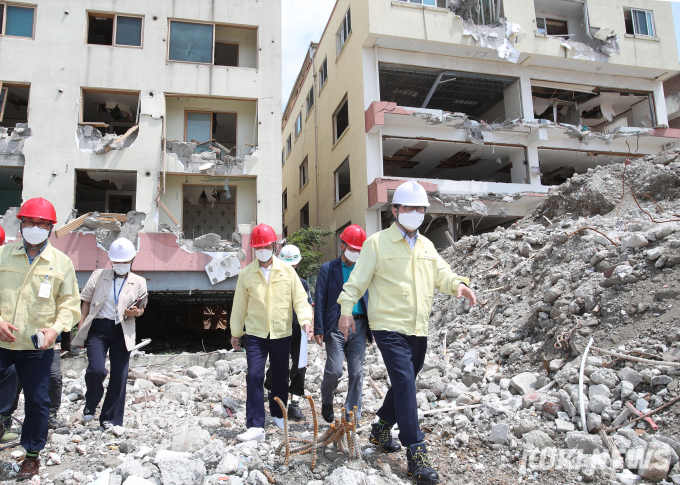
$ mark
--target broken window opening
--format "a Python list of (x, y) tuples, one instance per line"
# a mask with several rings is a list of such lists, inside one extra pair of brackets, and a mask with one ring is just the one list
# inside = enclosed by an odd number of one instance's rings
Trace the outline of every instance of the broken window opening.
[(306, 156), (299, 168), (299, 172), (300, 190), (302, 190), (309, 180), (308, 167), (308, 159)]
[(253, 68), (257, 68), (257, 38), (258, 32), (256, 28), (215, 25), (215, 46), (214, 65), (233, 67)]
[(34, 38), (35, 22), (35, 7), (23, 6), (0, 3), (0, 36), (28, 38)]
[(309, 218), (309, 203), (306, 203), (302, 208), (300, 211), (300, 226), (303, 227), (308, 227), (310, 219)]
[[(98, 130), (102, 135), (111, 134), (122, 136), (138, 123), (139, 93), (108, 91), (83, 90), (82, 97), (80, 125), (89, 125)], [(136, 138), (135, 134), (130, 143)]]
[(334, 173), (334, 203), (336, 204), (343, 200), (351, 191), (350, 174), (349, 157), (347, 157)]
[(203, 185), (183, 184), (183, 210), (181, 222), (185, 238), (195, 239), (206, 234), (218, 234), (221, 241), (232, 241), (237, 225), (236, 217), (237, 211), (237, 187), (228, 185)]
[(333, 115), (333, 133), (334, 137), (333, 139), (333, 143), (336, 143), (339, 139), (349, 127), (348, 102), (347, 95), (345, 97)]
[(215, 42), (215, 58), (214, 65), (238, 67), (239, 48), (238, 44), (235, 44), (223, 42)]
[[(24, 171), (23, 167), (10, 167), (0, 166), (0, 217), (4, 216), (8, 209), (12, 207), (20, 207), (22, 203), (22, 196)], [(10, 227), (10, 222), (14, 222), (14, 220), (5, 222), (5, 228), (8, 237), (14, 237), (16, 233), (11, 233)]]
[(419, 68), (411, 66), (379, 65), (380, 101), (396, 102), (398, 106), (417, 108), (438, 109), (454, 113), (458, 112), (490, 122), (505, 121), (504, 93), (507, 88), (517, 82), (516, 78), (452, 71), (441, 71), (434, 69)]
[(76, 170), (75, 207), (78, 216), (93, 212), (112, 214), (125, 214), (136, 209), (137, 172), (130, 171)]
[(352, 31), (351, 28), (351, 14), (350, 9), (348, 9), (342, 21), (339, 29), (336, 35), (336, 55), (339, 56), (348, 38)]
[(541, 180), (541, 184), (547, 186), (554, 186), (559, 185), (565, 182), (575, 174), (584, 174), (590, 169), (596, 169), (597, 167), (616, 163), (624, 163), (629, 156), (621, 154), (614, 154), (607, 152), (595, 152), (571, 150), (549, 149), (539, 149), (538, 153), (540, 164)]
[(212, 150), (207, 142), (215, 141), (231, 152), (236, 145), (237, 141), (237, 113), (204, 111), (199, 111), (185, 110), (185, 141), (196, 142), (201, 146), (197, 146), (196, 153)]
[(470, 180), (487, 182), (506, 183), (514, 182), (510, 172), (512, 166), (511, 158), (517, 160), (523, 151), (522, 147), (498, 145), (492, 146), (486, 145), (482, 146), (473, 144), (403, 138), (384, 136), (383, 141), (383, 176), (390, 176), (428, 179), (438, 179), (466, 181)]
[[(463, 20), (474, 23), (478, 25), (485, 25), (498, 24), (504, 16), (503, 0), (461, 0), (457, 2), (450, 2), (449, 7), (455, 14), (463, 18)], [(440, 1), (437, 0), (437, 6), (442, 6)], [(412, 2), (416, 4), (421, 2)]]
[(537, 32), (543, 34), (554, 36), (560, 36), (569, 37), (568, 25), (567, 21), (559, 20), (552, 19), (543, 17), (537, 17), (536, 20), (537, 28)]
[(88, 29), (87, 44), (127, 47), (142, 47), (143, 17), (125, 16), (116, 14), (94, 13), (88, 13)]
[(624, 19), (626, 27), (626, 33), (632, 35), (637, 35), (654, 37), (656, 36), (653, 16), (653, 12), (648, 10), (644, 10), (628, 8), (624, 8)]
[(555, 122), (579, 126), (583, 130), (604, 133), (611, 133), (626, 127), (649, 128), (654, 127), (653, 93), (646, 92), (615, 90), (597, 87), (538, 81), (532, 81), (532, 88), (534, 111), (534, 116)]
[(24, 85), (18, 86), (0, 82), (0, 126), (7, 128), (9, 133), (13, 132), (17, 123), (28, 123), (28, 109), (30, 88)]

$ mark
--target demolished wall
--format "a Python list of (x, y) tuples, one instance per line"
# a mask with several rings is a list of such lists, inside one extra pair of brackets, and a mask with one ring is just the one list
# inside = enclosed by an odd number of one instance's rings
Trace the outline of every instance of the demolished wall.
[(184, 168), (184, 171), (190, 173), (200, 173), (208, 175), (242, 175), (246, 174), (245, 161), (243, 158), (237, 157), (222, 153), (222, 150), (206, 150), (199, 153), (196, 152), (198, 144), (194, 142), (173, 141), (166, 141), (166, 148), (169, 154), (173, 154), (177, 156), (179, 161)]
[(119, 140), (123, 136), (113, 133), (108, 133), (103, 135), (98, 129), (90, 125), (79, 125), (76, 131), (76, 144), (81, 151), (88, 152), (93, 152), (97, 154), (102, 154), (112, 150), (120, 150), (132, 146), (140, 131), (136, 130), (119, 142)]
[(24, 144), (25, 140), (31, 136), (31, 130), (26, 123), (17, 123), (11, 134), (9, 134), (9, 129), (4, 127), (0, 127), (0, 166), (12, 166), (19, 167), (25, 165), (25, 158), (23, 152)]

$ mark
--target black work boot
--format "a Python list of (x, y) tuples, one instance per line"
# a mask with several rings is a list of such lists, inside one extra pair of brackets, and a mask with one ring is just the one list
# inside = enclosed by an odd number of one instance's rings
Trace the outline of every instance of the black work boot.
[(326, 405), (328, 404), (322, 404), (322, 416), (324, 420), (328, 423), (332, 423), (334, 419), (334, 415), (333, 406), (332, 404)]
[(437, 484), (439, 480), (438, 474), (433, 468), (427, 455), (426, 445), (423, 443), (418, 443), (410, 446), (407, 449), (408, 474), (415, 483), (419, 485), (426, 485)]
[(62, 428), (67, 427), (67, 422), (58, 418), (56, 413), (51, 413), (49, 414), (48, 423), (48, 429), (50, 429), (54, 430)]
[(369, 441), (379, 446), (384, 453), (394, 453), (401, 450), (401, 445), (392, 438), (391, 430), (394, 425), (385, 423), (386, 424), (373, 423)]
[(295, 421), (302, 421), (307, 420), (305, 416), (301, 411), (299, 406), (299, 402), (291, 401), (289, 404), (287, 413), (288, 419)]

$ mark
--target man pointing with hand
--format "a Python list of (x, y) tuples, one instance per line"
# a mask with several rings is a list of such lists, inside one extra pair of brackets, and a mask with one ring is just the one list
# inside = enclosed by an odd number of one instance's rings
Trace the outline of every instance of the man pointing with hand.
[(423, 365), (427, 348), (428, 325), (435, 289), (448, 294), (467, 298), (472, 306), (476, 303), (475, 293), (468, 287), (469, 279), (454, 274), (448, 264), (440, 257), (431, 241), (418, 233), (418, 227), (422, 224), (426, 208), (430, 205), (425, 189), (415, 181), (406, 181), (394, 192), (392, 213), (396, 220), (390, 228), (375, 234), (365, 241), (358, 260), (338, 299), (341, 309), (339, 328), (346, 338), (357, 329), (352, 314), (353, 307), (368, 289), (370, 297), (368, 304), (368, 320), (376, 343), (382, 354), (391, 382), (391, 386), (378, 413), (379, 421), (373, 424), (370, 440), (387, 453), (399, 451), (401, 447), (391, 438), (391, 430), (396, 422), (399, 426), (399, 439), (407, 449), (408, 474), (416, 484), (428, 485), (438, 483), (438, 475), (429, 462), (423, 434), (419, 428), (415, 380)]

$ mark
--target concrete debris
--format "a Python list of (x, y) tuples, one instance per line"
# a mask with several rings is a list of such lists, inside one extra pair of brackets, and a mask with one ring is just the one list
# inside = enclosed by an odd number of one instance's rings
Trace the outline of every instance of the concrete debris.
[(79, 232), (94, 232), (96, 236), (98, 246), (107, 251), (115, 240), (121, 238), (125, 238), (131, 241), (136, 247), (138, 242), (138, 233), (144, 226), (146, 218), (146, 213), (135, 211), (131, 211), (127, 213), (125, 221), (121, 224), (120, 220), (110, 215), (101, 215), (97, 212), (86, 218), (82, 226), (73, 230)]
[(19, 233), (20, 229), (20, 221), (16, 217), (21, 207), (10, 207), (2, 217), (0, 217), (0, 225), (5, 232), (6, 238), (6, 242), (10, 242), (14, 240), (18, 237), (20, 237)]
[(205, 265), (205, 270), (210, 280), (213, 285), (239, 274), (241, 270), (241, 265), (236, 253), (218, 253), (214, 255), (212, 261)]
[(99, 154), (103, 154), (112, 150), (120, 150), (132, 146), (139, 133), (139, 129), (126, 136), (113, 133), (102, 134), (100, 130), (90, 125), (78, 125), (76, 132), (76, 144), (81, 151)]
[[(426, 357), (417, 381), (417, 403), (431, 458), (444, 483), (609, 483), (673, 482), (680, 478), (678, 403), (653, 415), (658, 431), (630, 410), (630, 405), (649, 412), (674, 401), (680, 395), (679, 370), (663, 361), (680, 362), (680, 277), (680, 193), (678, 153), (668, 152), (625, 166), (627, 196), (622, 199), (624, 165), (615, 164), (588, 171), (555, 188), (542, 206), (510, 227), (463, 238), (440, 253), (456, 272), (470, 276), (480, 304), (471, 308), (465, 300), (437, 292), (434, 297)], [(366, 350), (364, 373), (374, 381), (363, 389), (362, 415), (356, 445), (359, 459), (348, 461), (346, 452), (335, 446), (318, 447), (314, 471), (309, 454), (291, 456), (288, 468), (283, 466), (285, 457), (276, 453), (284, 438), (268, 417), (264, 442), (239, 442), (234, 438), (245, 429), (246, 369), (245, 353), (231, 353), (212, 368), (172, 363), (131, 372), (123, 434), (116, 436), (82, 420), (84, 372), (66, 371), (60, 419), (71, 418), (72, 426), (52, 433), (43, 455), (46, 475), (41, 483), (58, 484), (95, 481), (97, 471), (111, 470), (111, 483), (199, 484), (266, 483), (265, 469), (280, 484), (326, 485), (333, 483), (407, 484), (404, 460), (391, 461), (367, 440), (368, 429), (390, 384), (380, 351), (372, 344)], [(325, 362), (325, 347), (310, 344), (305, 391), (318, 403)], [(303, 400), (300, 406), (308, 421), (288, 423), (290, 435), (302, 443), (313, 440), (310, 405)], [(591, 336), (595, 341), (585, 365), (583, 384), (587, 430), (583, 430), (579, 407), (579, 367), (583, 350)], [(347, 380), (340, 381), (333, 405), (339, 410), (347, 396)], [(623, 460), (623, 468), (614, 463), (607, 448), (615, 445)], [(0, 467), (0, 479), (9, 479), (15, 468)], [(596, 349), (614, 350), (621, 358), (600, 354)], [(323, 436), (330, 427), (321, 421), (317, 436)], [(612, 442), (596, 434), (605, 429)], [(626, 360), (638, 356), (649, 363)], [(456, 404), (471, 406), (453, 410)]]
[(184, 168), (184, 172), (195, 173), (199, 173), (207, 175), (242, 175), (246, 174), (245, 159), (231, 155), (228, 149), (219, 148), (221, 145), (210, 148), (205, 144), (200, 145), (195, 142), (185, 142), (173, 140), (166, 142), (166, 148), (169, 154), (177, 156), (178, 160)]
[(31, 130), (26, 123), (17, 123), (11, 134), (9, 134), (9, 128), (4, 127), (0, 127), (0, 165), (4, 166), (17, 167), (24, 166), (25, 161), (23, 153), (24, 144), (25, 140), (31, 136)]

